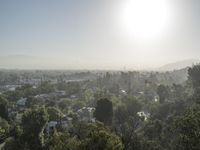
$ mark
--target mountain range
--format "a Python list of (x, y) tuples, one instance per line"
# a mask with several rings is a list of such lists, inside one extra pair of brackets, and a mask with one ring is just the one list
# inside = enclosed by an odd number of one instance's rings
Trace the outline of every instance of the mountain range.
[(200, 63), (200, 59), (186, 59), (188, 60), (184, 60), (171, 63), (167, 64), (164, 65), (158, 68), (159, 71), (168, 71), (179, 70), (184, 68), (191, 67), (196, 64)]
[[(7, 56), (0, 56), (0, 68), (3, 69), (64, 69), (64, 68), (68, 69), (67, 66), (69, 67), (69, 64), (59, 64), (61, 63), (57, 60), (50, 58), (46, 58), (33, 56), (21, 55), (9, 55)], [(192, 65), (200, 63), (200, 59), (189, 59), (185, 60), (179, 61), (163, 65), (163, 66), (153, 69), (151, 70), (162, 71), (170, 71), (177, 70), (189, 67), (193, 66)], [(73, 68), (71, 65), (70, 69)], [(62, 61), (61, 59), (60, 61)]]

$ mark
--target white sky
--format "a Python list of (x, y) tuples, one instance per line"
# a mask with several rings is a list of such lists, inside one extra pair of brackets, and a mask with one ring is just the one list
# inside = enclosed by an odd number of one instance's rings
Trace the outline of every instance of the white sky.
[[(0, 49), (1, 63), (1, 67), (32, 68), (52, 68), (75, 69), (121, 69), (125, 66), (130, 69), (139, 68), (143, 69), (157, 67), (170, 62), (186, 59), (195, 58), (199, 58), (200, 54), (200, 49), (199, 45), (200, 39), (200, 0), (164, 0), (167, 6), (167, 10), (170, 15), (161, 33), (151, 37), (146, 38), (142, 38), (138, 35), (134, 35), (140, 28), (130, 29), (131, 25), (141, 20), (124, 21), (123, 17), (124, 13), (124, 6), (129, 0), (70, 0), (46, 0), (42, 1), (38, 0), (30, 1), (24, 0), (0, 1)], [(145, 29), (139, 32), (143, 31), (147, 28), (145, 34), (149, 32), (149, 29), (157, 31), (155, 27), (150, 27), (160, 22), (154, 17), (150, 16), (150, 21), (143, 20)], [(159, 10), (155, 0), (149, 0), (152, 4), (147, 4), (155, 10)], [(18, 59), (22, 60), (27, 56), (31, 56), (31, 59), (26, 59), (26, 66), (23, 61), (19, 62)], [(140, 5), (141, 9), (152, 11), (150, 7)], [(132, 15), (128, 16), (129, 18), (137, 13), (137, 11), (131, 11)], [(12, 59), (17, 55), (23, 55), (23, 57)], [(153, 11), (148, 14), (156, 14)], [(127, 21), (129, 27), (127, 31)], [(125, 14), (124, 18), (128, 17)], [(140, 24), (135, 27), (140, 27)], [(6, 59), (7, 61), (1, 62)]]

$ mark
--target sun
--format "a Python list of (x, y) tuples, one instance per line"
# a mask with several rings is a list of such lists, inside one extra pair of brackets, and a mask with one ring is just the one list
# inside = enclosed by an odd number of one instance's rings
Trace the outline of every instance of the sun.
[(135, 37), (138, 38), (154, 38), (162, 34), (167, 28), (170, 22), (170, 8), (167, 0), (127, 0), (123, 7), (121, 15), (121, 20), (123, 28), (123, 30), (130, 35)]

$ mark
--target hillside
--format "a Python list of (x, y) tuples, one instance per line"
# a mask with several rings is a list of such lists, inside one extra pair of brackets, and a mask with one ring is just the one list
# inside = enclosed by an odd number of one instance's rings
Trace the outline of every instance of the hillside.
[(195, 64), (200, 63), (200, 60), (198, 59), (187, 59), (189, 60), (185, 60), (172, 63), (167, 64), (158, 68), (160, 71), (170, 71), (177, 70), (185, 68), (190, 67)]

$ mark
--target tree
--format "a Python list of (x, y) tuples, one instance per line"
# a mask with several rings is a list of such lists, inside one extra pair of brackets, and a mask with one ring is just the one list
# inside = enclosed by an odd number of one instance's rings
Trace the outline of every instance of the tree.
[(58, 108), (54, 107), (48, 107), (47, 110), (49, 116), (49, 120), (52, 121), (60, 121), (60, 120), (63, 116), (63, 114)]
[(137, 116), (137, 114), (140, 110), (141, 112), (142, 105), (137, 99), (131, 98), (125, 98), (124, 100), (123, 98), (123, 103), (117, 107), (114, 113), (114, 117), (115, 123), (119, 124), (118, 125), (122, 124), (130, 119), (129, 118), (129, 117), (133, 117)]
[(137, 114), (141, 109), (141, 105), (136, 99), (132, 98), (125, 98), (122, 104), (117, 107), (114, 114), (114, 124), (117, 135), (121, 138), (123, 145), (124, 143), (125, 150), (139, 150), (140, 146), (140, 142), (139, 141), (137, 133), (136, 135), (136, 130), (137, 130), (142, 120), (141, 119)]
[(137, 134), (136, 131), (138, 129), (139, 125), (139, 117), (128, 117), (129, 119), (123, 123), (118, 126), (117, 131), (116, 131), (118, 136), (120, 137), (122, 142), (124, 146), (124, 149), (127, 150), (139, 150), (140, 148), (140, 142)]
[(111, 129), (109, 129), (102, 124), (101, 123), (97, 123), (95, 124), (89, 124), (88, 126), (88, 130), (86, 136), (81, 142), (79, 149), (86, 150), (122, 150), (123, 148), (123, 146), (119, 138), (120, 137), (118, 137), (109, 130)]
[(40, 91), (40, 93), (49, 93), (54, 91), (54, 86), (52, 85), (51, 84), (49, 81), (44, 81), (44, 83), (43, 81), (39, 87), (38, 87)]
[(27, 110), (23, 115), (22, 120), (22, 128), (23, 132), (21, 138), (21, 142), (24, 143), (25, 149), (36, 150), (40, 150), (42, 147), (44, 142), (43, 131), (46, 124), (48, 120), (48, 116), (47, 112), (44, 107), (39, 107), (41, 108), (36, 108)]
[(188, 78), (191, 82), (194, 89), (193, 99), (198, 103), (200, 103), (200, 65), (197, 65), (193, 66), (194, 67), (188, 69), (188, 76), (189, 74)]
[(8, 139), (7, 139), (3, 148), (1, 149), (4, 150), (25, 150), (21, 144), (20, 143), (19, 139), (10, 138)]
[(9, 136), (10, 126), (6, 120), (0, 117), (0, 144), (2, 142)]
[(44, 145), (44, 138), (43, 131), (46, 124), (48, 120), (48, 115), (44, 107), (38, 107), (40, 108), (35, 108), (27, 110), (23, 115), (22, 120), (21, 126), (22, 128), (22, 134), (21, 132), (15, 136), (7, 140), (4, 147), (4, 150), (42, 150)]
[(66, 133), (59, 133), (55, 132), (50, 138), (46, 146), (47, 149), (50, 150), (79, 150), (80, 140), (79, 140), (75, 137), (71, 137)]
[(94, 95), (92, 90), (86, 89), (88, 90), (85, 90), (83, 94), (83, 98), (85, 102), (86, 103), (91, 106), (93, 106), (95, 102), (94, 99)]
[(3, 98), (5, 97), (0, 96), (0, 117), (1, 117), (7, 120), (8, 118), (8, 103), (7, 99)]
[(49, 150), (122, 150), (123, 148), (123, 146), (120, 140), (116, 135), (112, 133), (110, 129), (106, 127), (101, 123), (92, 123), (90, 124), (84, 124), (84, 127), (80, 129), (81, 135), (82, 136), (77, 135), (77, 133), (70, 135), (67, 133), (61, 133), (55, 132), (50, 138), (47, 144), (46, 148)]
[(176, 149), (179, 150), (199, 150), (200, 148), (200, 106), (197, 106), (193, 108), (187, 110), (183, 116), (178, 117), (175, 121), (175, 129), (177, 130), (178, 134), (178, 140)]
[(159, 140), (161, 138), (162, 128), (162, 123), (161, 121), (156, 119), (157, 120), (150, 121), (145, 125), (144, 130), (145, 136), (149, 138), (148, 139), (152, 140), (156, 140), (154, 139)]
[(163, 85), (159, 85), (157, 91), (158, 96), (159, 94), (159, 99), (160, 103), (166, 102), (164, 101), (169, 98), (169, 88), (167, 86)]
[(199, 87), (200, 87), (200, 64), (198, 65), (196, 65), (188, 69), (188, 74), (189, 76), (188, 77), (190, 81), (191, 81), (194, 88)]
[(106, 99), (99, 99), (101, 100), (97, 101), (97, 104), (96, 109), (94, 114), (97, 120), (105, 124), (106, 125), (111, 125), (112, 123), (113, 109), (112, 102), (105, 98)]

